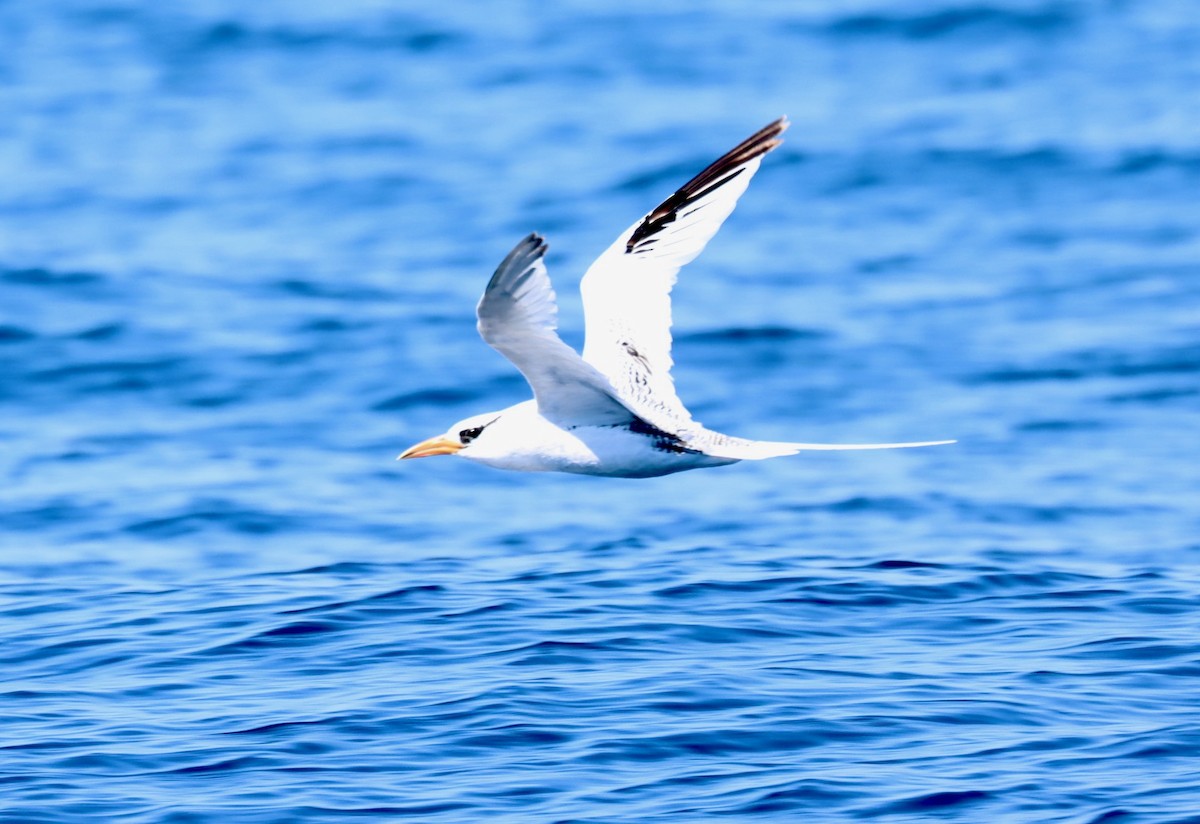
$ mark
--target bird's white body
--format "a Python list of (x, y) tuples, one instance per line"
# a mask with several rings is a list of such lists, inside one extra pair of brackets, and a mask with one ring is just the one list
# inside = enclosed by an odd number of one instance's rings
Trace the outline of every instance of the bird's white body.
[(621, 424), (561, 426), (543, 417), (538, 411), (536, 401), (529, 400), (495, 413), (495, 420), (459, 454), (494, 468), (522, 471), (549, 471), (593, 475), (629, 477), (653, 477), (696, 468), (715, 466), (737, 462), (737, 458), (720, 457), (658, 446), (655, 436), (641, 433)]
[(676, 394), (671, 376), (670, 292), (680, 268), (696, 257), (729, 215), (767, 152), (775, 148), (788, 124), (782, 117), (726, 153), (623, 233), (591, 266), (581, 282), (587, 333), (582, 357), (556, 335), (556, 299), (543, 261), (547, 244), (534, 233), (520, 242), (498, 267), (477, 307), (478, 329), (484, 340), (519, 368), (533, 389), (535, 399), (457, 423), (443, 435), (416, 444), (399, 457), (408, 458), (453, 454), (500, 469), (630, 477), (653, 477), (686, 470), (787, 455), (806, 450), (852, 450), (928, 446), (952, 441), (878, 444), (823, 444), (753, 441), (716, 433), (695, 421)]

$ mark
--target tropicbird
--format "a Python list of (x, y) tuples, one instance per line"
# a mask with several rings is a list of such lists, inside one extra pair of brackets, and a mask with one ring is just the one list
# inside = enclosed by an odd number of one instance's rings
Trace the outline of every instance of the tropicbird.
[(639, 478), (817, 450), (859, 450), (931, 446), (955, 442), (949, 440), (904, 443), (830, 444), (758, 441), (729, 436), (707, 429), (695, 421), (677, 396), (672, 379), (670, 292), (680, 268), (697, 257), (731, 212), (766, 154), (778, 146), (789, 121), (780, 117), (713, 162), (625, 232), (590, 266), (580, 283), (587, 331), (582, 356), (558, 337), (556, 299), (545, 267), (546, 241), (536, 233), (528, 235), (500, 262), (477, 307), (477, 328), (484, 341), (505, 356), (524, 375), (535, 397), (502, 410), (473, 416), (456, 423), (445, 433), (418, 443), (399, 455), (401, 459), (453, 454), (501, 469)]

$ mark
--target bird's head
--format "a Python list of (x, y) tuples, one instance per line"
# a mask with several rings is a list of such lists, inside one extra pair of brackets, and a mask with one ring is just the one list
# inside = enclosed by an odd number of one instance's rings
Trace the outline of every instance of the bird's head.
[(472, 457), (467, 453), (490, 425), (499, 419), (501, 413), (493, 412), (472, 416), (456, 423), (445, 433), (428, 439), (414, 445), (399, 455), (397, 460), (463, 453), (463, 457)]

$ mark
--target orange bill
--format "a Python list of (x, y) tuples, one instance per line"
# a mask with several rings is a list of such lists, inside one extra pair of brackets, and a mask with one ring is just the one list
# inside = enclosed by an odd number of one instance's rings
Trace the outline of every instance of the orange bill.
[(398, 456), (397, 460), (403, 459), (418, 458), (452, 454), (459, 451), (464, 447), (461, 443), (449, 439), (443, 435), (439, 435), (416, 444), (406, 450)]

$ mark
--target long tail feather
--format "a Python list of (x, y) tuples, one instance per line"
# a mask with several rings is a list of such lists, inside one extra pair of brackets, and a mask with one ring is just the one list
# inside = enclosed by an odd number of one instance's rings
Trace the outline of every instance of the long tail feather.
[(885, 443), (865, 444), (831, 444), (753, 441), (730, 438), (729, 442), (714, 446), (705, 446), (704, 451), (709, 455), (745, 460), (758, 460), (796, 454), (802, 451), (838, 451), (910, 448), (954, 444), (956, 440), (945, 440), (922, 442)]

